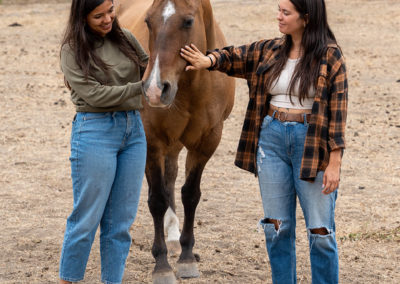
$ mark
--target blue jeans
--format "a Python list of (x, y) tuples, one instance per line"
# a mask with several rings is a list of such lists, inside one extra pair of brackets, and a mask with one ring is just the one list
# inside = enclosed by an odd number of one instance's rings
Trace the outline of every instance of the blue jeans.
[[(297, 283), (296, 268), (295, 236), (296, 218), (296, 197), (298, 197), (304, 216), (308, 234), (312, 277), (312, 283), (338, 283), (338, 255), (335, 231), (334, 213), (337, 191), (327, 195), (322, 194), (322, 184), (323, 172), (319, 172), (314, 183), (303, 181), (299, 177), (304, 144), (308, 126), (307, 122), (303, 123), (291, 122), (282, 122), (266, 115), (261, 127), (257, 156), (257, 163), (260, 188), (265, 218), (260, 221), (265, 233), (268, 254), (271, 266), (273, 283), (282, 284)], [(320, 228), (326, 229), (328, 235), (313, 234), (311, 230)], [(277, 230), (271, 220), (277, 220), (279, 225)]]
[(98, 226), (100, 227), (101, 280), (105, 283), (121, 283), (123, 276), (125, 265), (131, 242), (129, 230), (136, 216), (144, 174), (146, 158), (146, 139), (139, 111), (122, 111), (118, 112), (92, 113), (78, 112), (73, 123), (71, 138), (71, 173), (73, 185), (73, 210), (67, 221), (60, 263), (60, 278), (67, 281), (76, 282), (83, 279), (90, 251)]

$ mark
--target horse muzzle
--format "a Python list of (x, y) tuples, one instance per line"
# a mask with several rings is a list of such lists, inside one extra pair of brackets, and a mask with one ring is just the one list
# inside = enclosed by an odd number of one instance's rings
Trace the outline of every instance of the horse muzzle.
[(143, 88), (145, 98), (149, 105), (149, 106), (162, 108), (167, 107), (172, 104), (177, 92), (177, 84), (169, 82), (170, 81), (165, 81), (161, 84), (151, 84), (145, 80)]

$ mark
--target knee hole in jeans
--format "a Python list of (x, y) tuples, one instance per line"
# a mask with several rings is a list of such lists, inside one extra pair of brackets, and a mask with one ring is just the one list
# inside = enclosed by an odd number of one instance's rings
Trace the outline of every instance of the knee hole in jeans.
[(276, 232), (277, 231), (278, 231), (282, 223), (282, 221), (274, 219), (266, 218), (264, 220), (265, 223), (269, 223), (274, 224)]
[(324, 235), (328, 235), (329, 233), (329, 231), (325, 228), (316, 228), (314, 229), (310, 229), (310, 232), (313, 234)]

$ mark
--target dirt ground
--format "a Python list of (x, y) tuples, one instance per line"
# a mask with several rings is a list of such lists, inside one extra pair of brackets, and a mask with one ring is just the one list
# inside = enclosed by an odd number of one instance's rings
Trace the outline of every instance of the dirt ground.
[[(74, 108), (64, 85), (58, 59), (60, 39), (65, 26), (69, 8), (68, 1), (19, 1), (3, 0), (0, 11), (0, 191), (0, 283), (56, 283), (58, 276), (58, 263), (66, 219), (72, 207), (72, 198), (69, 161), (69, 137)], [(349, 109), (347, 133), (348, 148), (345, 153), (336, 213), (338, 243), (340, 254), (340, 283), (400, 283), (400, 162), (400, 34), (400, 2), (396, 0), (327, 0), (330, 24), (346, 56), (349, 80)], [(257, 222), (263, 216), (257, 181), (252, 175), (235, 167), (233, 162), (247, 103), (247, 88), (245, 82), (237, 81), (236, 102), (232, 113), (226, 122), (220, 146), (208, 165), (202, 181), (202, 197), (197, 212), (195, 233), (196, 239), (195, 251), (200, 254), (201, 278), (181, 281), (179, 283), (272, 283), (263, 234), (257, 231)], [(244, 44), (263, 38), (279, 36), (276, 20), (277, 0), (213, 0), (214, 12), (230, 44)], [(138, 216), (132, 228), (133, 243), (127, 262), (124, 283), (150, 283), (154, 262), (150, 252), (153, 234), (152, 220), (147, 207), (147, 185), (144, 181)], [(311, 283), (306, 231), (301, 212), (298, 208), (297, 247), (299, 283)], [(100, 271), (99, 245), (96, 238), (83, 283), (99, 283)], [(183, 181), (182, 167), (177, 183), (180, 188)], [(178, 216), (182, 219), (182, 207), (178, 206)], [(175, 266), (177, 258), (171, 258), (170, 263)]]

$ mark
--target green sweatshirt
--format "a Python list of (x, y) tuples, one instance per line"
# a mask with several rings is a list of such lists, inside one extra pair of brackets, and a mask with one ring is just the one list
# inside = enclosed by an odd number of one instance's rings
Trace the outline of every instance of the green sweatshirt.
[[(111, 66), (107, 75), (99, 67), (93, 67), (94, 71), (93, 76), (89, 76), (87, 81), (82, 71), (78, 66), (73, 52), (68, 44), (63, 46), (61, 52), (61, 68), (67, 81), (71, 87), (71, 98), (76, 107), (76, 112), (99, 112), (124, 111), (141, 109), (142, 105), (141, 101), (142, 89), (139, 66), (126, 57), (119, 49), (117, 45), (105, 37), (104, 44), (94, 50), (100, 58), (107, 64)], [(132, 34), (128, 30), (124, 29), (124, 33), (135, 48), (141, 61), (148, 61), (148, 56), (140, 44)], [(99, 82), (105, 82), (103, 85)]]

